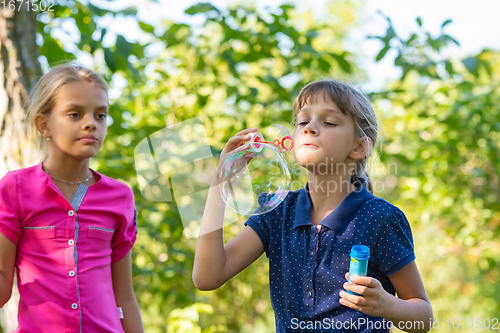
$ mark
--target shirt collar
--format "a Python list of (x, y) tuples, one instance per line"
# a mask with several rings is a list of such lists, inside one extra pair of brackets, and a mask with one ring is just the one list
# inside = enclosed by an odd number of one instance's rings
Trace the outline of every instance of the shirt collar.
[[(52, 179), (43, 169), (42, 164), (44, 162), (40, 162), (37, 167), (37, 171), (41, 177), (46, 177), (48, 186), (57, 191), (56, 188), (57, 188)], [(90, 168), (89, 168), (91, 171), (99, 177), (98, 181), (94, 184), (89, 187), (92, 188), (100, 186), (104, 181), (104, 179), (103, 175), (96, 171)]]
[[(366, 180), (362, 177), (358, 178), (361, 183), (357, 188), (346, 196), (343, 200), (320, 224), (323, 225), (337, 233), (342, 232), (351, 221), (362, 206), (372, 195), (365, 187)], [(311, 221), (311, 202), (309, 194), (308, 183), (304, 188), (300, 190), (297, 201), (294, 224), (293, 225), (294, 229), (295, 229), (301, 226), (313, 225)]]

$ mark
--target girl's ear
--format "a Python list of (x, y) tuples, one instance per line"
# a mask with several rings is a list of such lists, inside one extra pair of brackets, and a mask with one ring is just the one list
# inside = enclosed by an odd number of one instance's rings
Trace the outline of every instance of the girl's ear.
[(46, 138), (50, 138), (50, 130), (49, 128), (47, 116), (43, 114), (40, 113), (36, 115), (34, 120), (36, 128), (40, 132), (42, 136)]
[(371, 140), (366, 136), (357, 139), (357, 143), (356, 145), (350, 154), (349, 157), (354, 160), (360, 160), (367, 156), (370, 150), (371, 146)]

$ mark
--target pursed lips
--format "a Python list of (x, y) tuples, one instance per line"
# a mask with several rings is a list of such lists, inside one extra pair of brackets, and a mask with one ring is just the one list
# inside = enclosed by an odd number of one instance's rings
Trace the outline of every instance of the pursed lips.
[(86, 143), (92, 143), (97, 141), (96, 137), (92, 135), (87, 135), (83, 137), (78, 140)]

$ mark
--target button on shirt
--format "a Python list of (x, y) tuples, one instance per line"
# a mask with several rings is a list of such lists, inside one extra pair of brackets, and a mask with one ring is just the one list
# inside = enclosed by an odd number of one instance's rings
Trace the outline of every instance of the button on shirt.
[(111, 264), (120, 260), (130, 251), (136, 239), (136, 229), (133, 191), (126, 185), (92, 170), (99, 179), (97, 183), (87, 187), (80, 184), (71, 203), (66, 200), (52, 180), (42, 169), (40, 165), (7, 173), (0, 181), (0, 232), (17, 245), (16, 268), (20, 296), (17, 332), (123, 332), (113, 292), (111, 274)]
[(311, 203), (307, 185), (303, 189), (291, 192), (277, 208), (265, 214), (250, 217), (245, 224), (251, 227), (257, 234), (261, 240), (269, 260), (269, 272), (271, 301), (275, 314), (277, 332), (389, 332), (387, 323), (382, 318), (369, 316), (339, 304), (339, 292), (344, 289), (345, 275), (349, 269), (351, 246), (358, 244), (367, 245), (370, 249), (370, 255), (367, 275), (380, 281), (385, 290), (394, 295), (395, 291), (388, 277), (396, 273), (402, 268), (415, 259), (412, 236), (409, 223), (401, 210), (384, 200), (374, 196), (365, 188), (365, 180), (360, 177), (357, 189), (352, 192), (324, 219), (320, 223), (319, 229), (311, 223)]

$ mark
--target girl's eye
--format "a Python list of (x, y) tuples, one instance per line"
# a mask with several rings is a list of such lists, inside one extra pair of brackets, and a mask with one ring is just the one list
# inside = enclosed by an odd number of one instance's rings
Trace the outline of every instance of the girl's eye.
[(328, 122), (325, 122), (325, 124), (333, 126), (336, 126), (336, 124)]
[(79, 114), (77, 113), (72, 113), (68, 114), (69, 116), (70, 117), (74, 118), (78, 117)]
[(300, 126), (301, 125), (305, 125), (309, 123), (306, 121), (301, 121), (303, 122), (299, 122), (298, 125)]
[(106, 114), (100, 114), (97, 116), (101, 119), (105, 119), (106, 118)]

